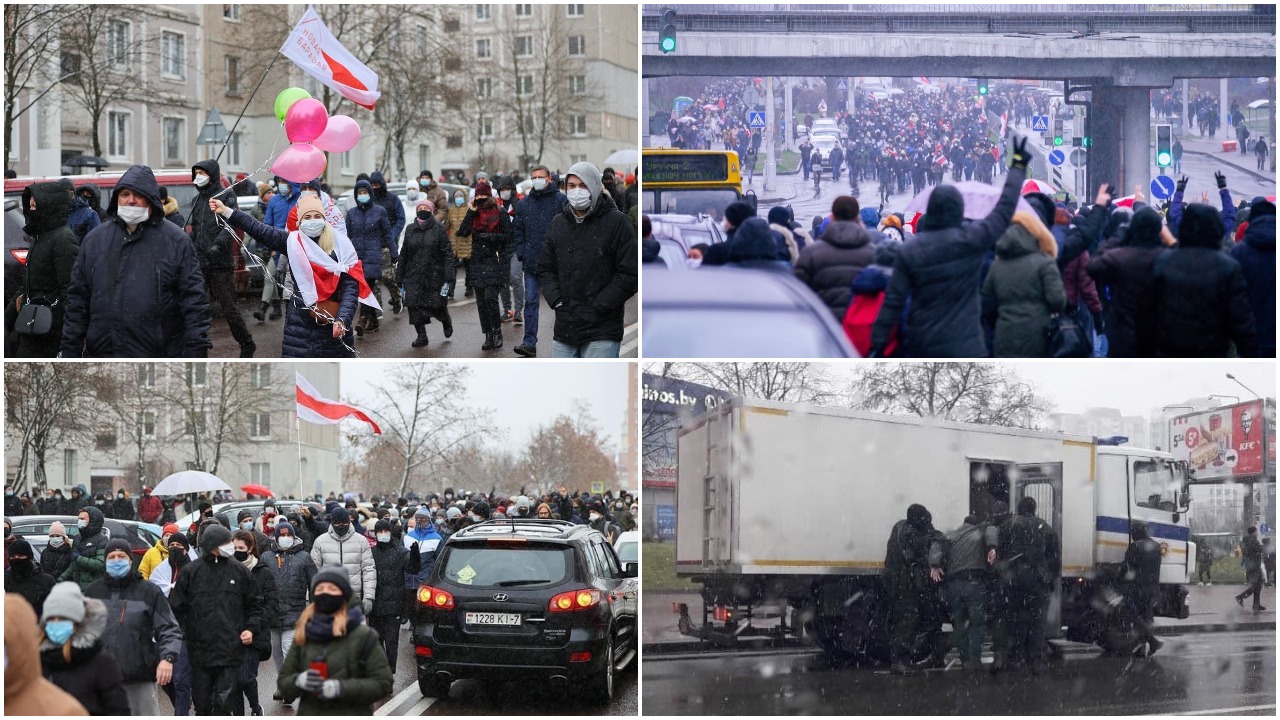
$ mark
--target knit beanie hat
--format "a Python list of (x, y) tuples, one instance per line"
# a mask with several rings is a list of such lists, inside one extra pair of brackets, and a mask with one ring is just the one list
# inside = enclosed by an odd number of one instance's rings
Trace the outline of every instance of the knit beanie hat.
[(33, 553), (32, 548), (29, 542), (20, 537), (10, 544), (7, 550), (8, 557), (19, 556), (24, 556), (33, 558), (37, 557)]
[(860, 209), (859, 217), (866, 228), (877, 228), (880, 219), (878, 211), (874, 208), (869, 207)]
[(311, 591), (313, 596), (318, 585), (323, 582), (333, 583), (341, 589), (344, 600), (349, 602), (353, 596), (353, 592), (348, 572), (343, 565), (330, 565), (319, 570), (314, 577), (311, 586)]
[(51, 535), (60, 535), (65, 536), (67, 535), (65, 527), (61, 521), (54, 521), (51, 525), (48, 534)]
[(121, 538), (113, 538), (106, 543), (106, 554), (108, 555), (115, 551), (123, 551), (128, 555), (132, 555), (132, 549), (128, 541)]
[(162, 536), (166, 534), (172, 535), (180, 532), (179, 527), (174, 523), (168, 523), (163, 526), (162, 531)]
[(328, 513), (330, 524), (339, 523), (351, 523), (351, 517), (349, 512), (346, 508), (339, 506), (329, 511)]
[(775, 224), (788, 227), (791, 220), (791, 215), (786, 206), (779, 206), (772, 207), (768, 212), (767, 219), (769, 224)]
[(304, 196), (299, 199), (296, 207), (299, 220), (308, 212), (315, 211), (323, 213), (323, 204), (319, 198)]
[(490, 184), (484, 180), (476, 182), (475, 191), (475, 196), (477, 199), (483, 197), (492, 197), (492, 189)]
[(425, 207), (429, 213), (433, 213), (435, 209), (434, 203), (424, 197), (419, 200), (414, 208), (421, 209)]
[(573, 164), (569, 169), (567, 175), (572, 175), (576, 176), (585, 183), (590, 193), (591, 201), (593, 205), (600, 195), (602, 188), (602, 175), (600, 169), (592, 163), (584, 161)]
[(50, 592), (45, 601), (41, 618), (41, 624), (54, 617), (64, 618), (80, 624), (84, 619), (86, 614), (83, 594), (78, 584), (74, 582), (67, 581), (56, 584)]
[(898, 229), (902, 229), (903, 225), (901, 218), (895, 214), (891, 214), (883, 220), (884, 227), (893, 227)]
[(287, 521), (282, 521), (277, 524), (274, 530), (273, 536), (276, 538), (280, 538), (281, 531), (287, 529), (291, 536), (296, 536), (296, 531), (292, 524)]
[(190, 541), (187, 535), (180, 532), (176, 532), (169, 538), (169, 545), (178, 544), (185, 548), (190, 549)]

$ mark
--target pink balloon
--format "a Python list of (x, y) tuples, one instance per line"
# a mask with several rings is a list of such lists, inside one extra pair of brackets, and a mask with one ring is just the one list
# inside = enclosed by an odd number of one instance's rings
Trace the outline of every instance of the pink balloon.
[(328, 119), (328, 115), (323, 103), (317, 100), (308, 98), (296, 102), (288, 109), (284, 123), (287, 136), (291, 143), (304, 143), (313, 141), (324, 132)]
[(345, 152), (351, 150), (358, 142), (361, 136), (361, 131), (357, 122), (348, 116), (342, 115), (329, 117), (325, 131), (313, 141), (313, 145), (327, 152)]
[(290, 181), (300, 183), (313, 180), (323, 173), (327, 164), (326, 156), (322, 151), (308, 143), (294, 143), (280, 154), (271, 167), (273, 173)]

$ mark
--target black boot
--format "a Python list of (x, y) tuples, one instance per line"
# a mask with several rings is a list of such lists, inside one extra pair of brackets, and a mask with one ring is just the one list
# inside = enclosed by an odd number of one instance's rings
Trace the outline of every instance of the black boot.
[(271, 301), (271, 312), (268, 319), (273, 320), (279, 320), (282, 316), (282, 309), (281, 302), (279, 299)]
[(485, 332), (485, 342), (482, 344), (481, 349), (483, 351), (488, 351), (493, 349), (493, 334), (490, 332)]
[(401, 299), (398, 293), (393, 293), (390, 299), (392, 308), (393, 314), (397, 315), (401, 313), (402, 309), (402, 304)]
[(429, 341), (427, 337), (425, 325), (415, 325), (417, 332), (417, 338), (411, 343), (412, 347), (423, 347), (428, 345)]
[(442, 321), (444, 336), (447, 339), (451, 337), (453, 333), (453, 326), (451, 321), (451, 317), (446, 316)]
[(492, 350), (497, 350), (503, 348), (503, 340), (501, 330), (493, 331), (493, 335), (491, 347)]
[(465, 287), (464, 298), (469, 298), (474, 296), (474, 288), (470, 286)]
[(267, 302), (261, 302), (261, 308), (251, 314), (259, 323), (265, 322), (267, 312), (269, 305)]
[(252, 358), (256, 350), (256, 344), (251, 338), (247, 341), (239, 345), (241, 350), (240, 355), (241, 358)]

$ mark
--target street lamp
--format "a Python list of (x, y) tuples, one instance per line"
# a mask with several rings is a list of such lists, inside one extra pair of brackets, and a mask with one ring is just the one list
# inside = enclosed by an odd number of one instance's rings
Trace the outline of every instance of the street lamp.
[(1226, 373), (1226, 378), (1234, 382), (1250, 392), (1250, 393), (1254, 395), (1256, 399), (1261, 399), (1261, 396), (1250, 388), (1237, 379), (1235, 376), (1230, 373)]

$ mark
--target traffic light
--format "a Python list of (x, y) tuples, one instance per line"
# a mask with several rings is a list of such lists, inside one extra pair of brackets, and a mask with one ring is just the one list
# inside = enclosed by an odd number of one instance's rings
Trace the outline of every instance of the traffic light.
[(1171, 167), (1172, 163), (1172, 125), (1156, 125), (1156, 165), (1161, 168)]
[(1055, 118), (1054, 139), (1052, 144), (1056, 147), (1061, 147), (1064, 143), (1064, 122), (1062, 118)]
[(1058, 148), (1064, 144), (1064, 139), (1062, 135), (1055, 135), (1053, 139), (1053, 145)]
[(989, 94), (989, 85), (988, 80), (984, 79), (978, 79), (978, 94), (981, 96), (985, 96)]
[(660, 50), (664, 53), (671, 53), (675, 51), (677, 46), (676, 33), (676, 27), (675, 25), (677, 14), (675, 10), (670, 8), (664, 8), (661, 15), (659, 38), (659, 42)]

